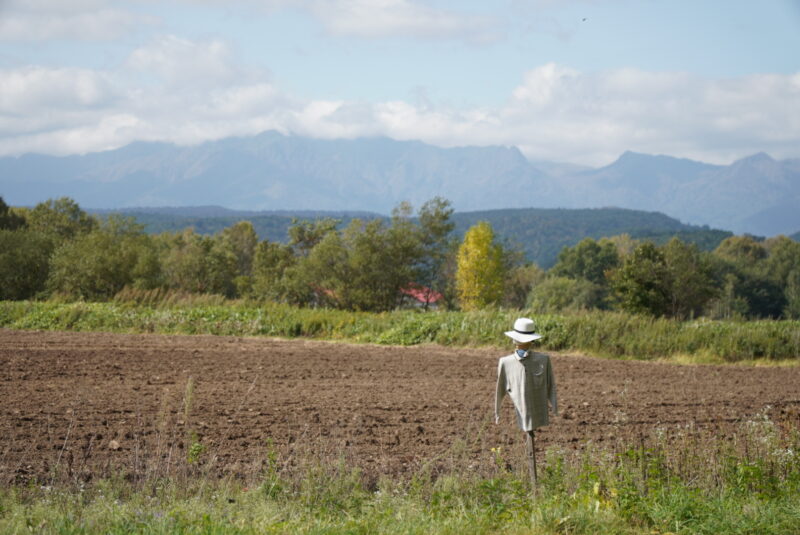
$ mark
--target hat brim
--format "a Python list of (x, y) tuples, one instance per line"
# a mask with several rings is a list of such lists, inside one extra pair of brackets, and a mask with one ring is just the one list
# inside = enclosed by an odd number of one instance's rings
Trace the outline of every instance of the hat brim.
[(537, 340), (542, 338), (542, 335), (537, 333), (529, 334), (522, 334), (514, 330), (503, 333), (507, 336), (520, 343), (525, 343)]

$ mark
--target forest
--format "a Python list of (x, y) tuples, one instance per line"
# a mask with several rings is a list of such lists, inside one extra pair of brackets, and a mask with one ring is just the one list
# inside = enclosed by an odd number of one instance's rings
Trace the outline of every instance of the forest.
[(238, 221), (212, 235), (202, 235), (192, 228), (149, 235), (135, 219), (118, 215), (92, 216), (70, 198), (50, 199), (31, 208), (11, 208), (0, 197), (0, 300), (52, 299), (93, 301), (136, 300), (164, 294), (217, 295), (225, 298), (360, 311), (385, 311), (408, 307), (472, 310), (490, 307), (529, 308), (542, 314), (578, 310), (613, 310), (679, 319), (706, 317), (713, 319), (800, 319), (800, 244), (784, 235), (763, 240), (748, 236), (727, 236), (710, 252), (681, 238), (678, 228), (670, 239), (624, 235), (584, 239), (574, 246), (562, 248), (549, 270), (527, 261), (522, 246), (499, 240), (491, 223), (482, 220), (467, 228), (458, 240), (450, 201), (436, 197), (415, 210), (405, 202), (397, 206), (389, 218), (339, 220), (324, 218), (291, 221), (285, 242), (259, 238), (251, 221)]

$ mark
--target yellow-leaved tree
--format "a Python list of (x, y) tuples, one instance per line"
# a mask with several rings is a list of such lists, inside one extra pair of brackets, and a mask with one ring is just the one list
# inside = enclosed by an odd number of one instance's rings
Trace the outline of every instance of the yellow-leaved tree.
[(483, 308), (487, 306), (499, 304), (503, 296), (504, 284), (504, 268), (502, 248), (494, 242), (494, 231), (488, 222), (480, 221), (466, 232), (462, 243), (459, 248), (457, 258), (456, 287), (460, 305), (463, 310), (474, 310)]

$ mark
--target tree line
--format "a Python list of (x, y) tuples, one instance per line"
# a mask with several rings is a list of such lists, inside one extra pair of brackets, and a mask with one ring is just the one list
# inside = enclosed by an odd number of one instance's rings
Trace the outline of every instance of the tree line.
[(623, 235), (596, 240), (589, 238), (561, 250), (555, 265), (546, 271), (527, 261), (520, 250), (500, 241), (489, 223), (482, 221), (469, 228), (461, 241), (453, 237), (452, 209), (448, 200), (437, 197), (423, 204), (416, 213), (408, 203), (397, 205), (390, 219), (352, 220), (345, 225), (336, 219), (293, 220), (285, 243), (259, 239), (250, 221), (240, 221), (208, 237), (189, 229), (148, 235), (134, 219), (111, 215), (101, 219), (89, 215), (70, 198), (51, 199), (30, 209), (10, 208), (0, 197), (0, 300), (54, 298), (110, 300), (124, 291), (165, 289), (190, 293), (367, 311), (388, 311), (410, 303), (468, 310), (489, 307), (529, 308), (540, 313), (588, 309), (620, 310), (676, 318), (704, 316), (715, 318), (800, 318), (800, 244), (783, 236), (760, 241), (748, 236), (730, 236), (708, 253), (675, 237), (662, 246)]

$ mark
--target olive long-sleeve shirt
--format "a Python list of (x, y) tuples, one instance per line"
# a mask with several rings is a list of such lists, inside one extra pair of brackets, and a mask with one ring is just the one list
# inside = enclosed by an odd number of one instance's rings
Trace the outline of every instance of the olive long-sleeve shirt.
[(520, 428), (525, 431), (531, 431), (549, 423), (548, 400), (554, 413), (558, 414), (556, 387), (549, 356), (542, 353), (529, 352), (525, 358), (519, 358), (515, 353), (499, 359), (495, 407), (495, 421), (499, 420), (500, 407), (504, 396), (508, 394), (514, 404)]

